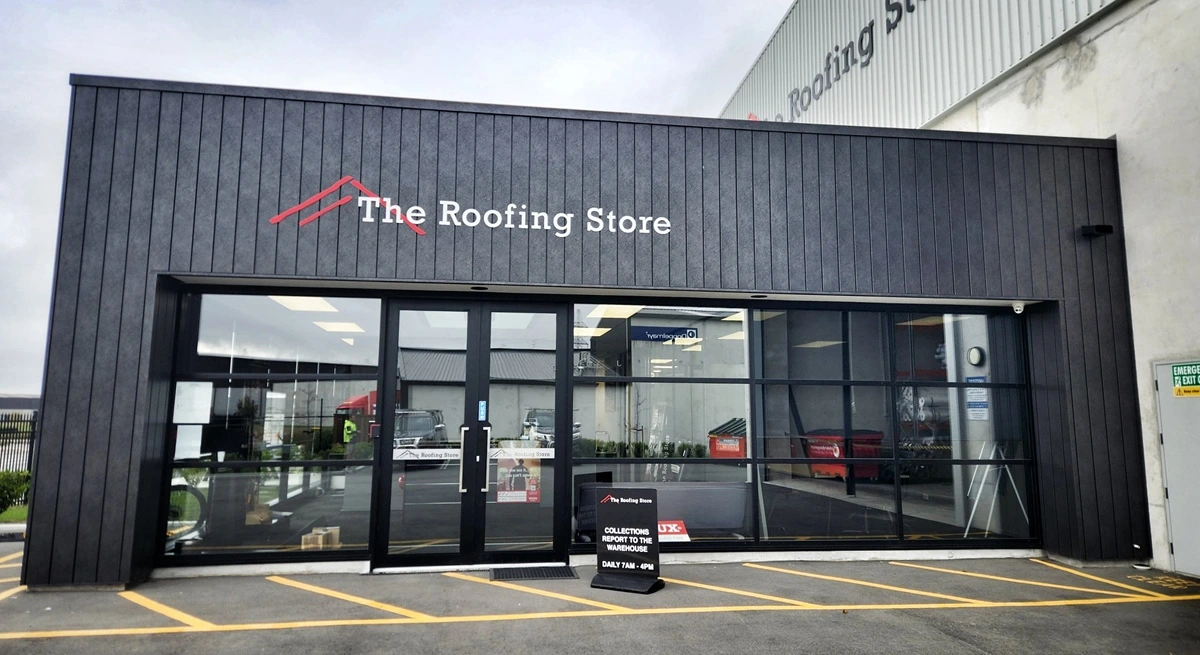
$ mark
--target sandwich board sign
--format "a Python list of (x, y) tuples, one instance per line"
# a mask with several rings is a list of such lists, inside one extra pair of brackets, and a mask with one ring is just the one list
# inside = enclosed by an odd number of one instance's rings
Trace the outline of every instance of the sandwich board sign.
[(648, 594), (660, 589), (665, 585), (660, 578), (657, 490), (603, 487), (597, 489), (596, 516), (597, 572), (591, 583), (591, 587)]

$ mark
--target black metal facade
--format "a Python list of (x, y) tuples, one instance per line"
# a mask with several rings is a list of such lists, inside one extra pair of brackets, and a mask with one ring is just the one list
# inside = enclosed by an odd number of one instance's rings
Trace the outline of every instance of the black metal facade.
[[(1148, 556), (1149, 537), (1115, 150), (1113, 141), (809, 126), (564, 111), (75, 76), (42, 412), (23, 581), (30, 585), (114, 584), (144, 578), (153, 562), (180, 276), (354, 283), (447, 282), (605, 288), (852, 296), (1043, 301), (1026, 309), (1034, 429), (1044, 544), (1052, 552), (1090, 561)], [(268, 219), (349, 175), (382, 196), (429, 211), (424, 237), (399, 224), (364, 223), (351, 202), (300, 228), (297, 215), (274, 225)], [(532, 210), (575, 213), (573, 234), (561, 239), (552, 231), (437, 226), (438, 199), (484, 209), (526, 204)], [(669, 235), (584, 232), (584, 212), (595, 205), (624, 214), (670, 217)], [(1114, 225), (1110, 237), (1084, 238), (1081, 225)]]

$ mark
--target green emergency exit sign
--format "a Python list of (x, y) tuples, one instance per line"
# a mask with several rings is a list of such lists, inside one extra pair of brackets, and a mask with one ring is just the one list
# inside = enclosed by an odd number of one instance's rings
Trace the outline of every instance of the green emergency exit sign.
[(1191, 363), (1177, 364), (1172, 365), (1172, 374), (1174, 395), (1178, 397), (1187, 396), (1196, 396), (1200, 397), (1200, 362), (1195, 362)]

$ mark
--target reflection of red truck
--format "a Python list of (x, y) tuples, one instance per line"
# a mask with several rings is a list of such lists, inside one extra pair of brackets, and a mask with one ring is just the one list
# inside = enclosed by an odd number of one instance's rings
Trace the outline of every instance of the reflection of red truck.
[[(850, 439), (853, 452), (847, 452), (844, 430), (825, 429), (811, 431), (805, 434), (806, 456), (810, 458), (841, 459), (852, 457), (879, 458), (883, 456), (882, 449), (883, 433), (872, 430), (853, 430)], [(845, 464), (814, 463), (810, 466), (813, 477), (845, 477), (847, 473)], [(854, 464), (855, 478), (878, 478), (880, 474), (879, 463)]]
[[(344, 434), (345, 420), (354, 420), (358, 426), (358, 430), (366, 429), (363, 435), (375, 436), (379, 428), (378, 420), (376, 415), (377, 401), (377, 391), (373, 390), (366, 394), (349, 398), (342, 402), (334, 411), (334, 430), (340, 436)], [(359, 416), (367, 416), (366, 425), (360, 422)]]

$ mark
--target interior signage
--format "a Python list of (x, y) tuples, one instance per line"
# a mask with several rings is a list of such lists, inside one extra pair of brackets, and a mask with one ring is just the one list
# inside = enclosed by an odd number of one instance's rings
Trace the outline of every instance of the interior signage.
[(642, 326), (629, 326), (629, 338), (633, 341), (641, 341), (664, 342), (679, 339), (699, 339), (699, 329), (692, 327), (664, 327)]
[(659, 578), (659, 530), (656, 489), (636, 489), (601, 487), (597, 490), (596, 512), (597, 572), (591, 583), (592, 587), (652, 594), (664, 585)]
[[(671, 220), (664, 216), (620, 214), (614, 210), (597, 207), (588, 208), (582, 218), (583, 230), (576, 229), (581, 217), (572, 212), (555, 212), (531, 210), (526, 204), (508, 203), (503, 209), (464, 207), (456, 200), (437, 200), (436, 225), (447, 227), (536, 230), (550, 231), (557, 238), (565, 238), (576, 232), (668, 235), (671, 231)], [(389, 224), (401, 223), (420, 236), (427, 234), (423, 226), (431, 216), (422, 205), (404, 205), (376, 194), (352, 176), (345, 176), (325, 189), (271, 218), (271, 224), (278, 224), (294, 214), (300, 214), (348, 184), (358, 192), (357, 201), (362, 222)], [(299, 226), (307, 225), (334, 209), (355, 200), (355, 196), (345, 195), (335, 202), (299, 219)]]
[[(776, 113), (775, 122), (794, 122), (837, 83), (852, 72), (854, 68), (865, 69), (869, 66), (875, 54), (875, 28), (876, 20), (872, 19), (844, 44), (836, 44), (826, 53), (822, 65), (818, 64), (817, 71), (813, 77), (789, 91), (786, 96), (787, 117), (782, 113)], [(899, 27), (906, 14), (915, 12), (917, 7), (916, 0), (883, 0), (886, 23), (886, 32), (889, 36)], [(752, 112), (747, 115), (747, 120), (759, 120), (758, 116)]]

